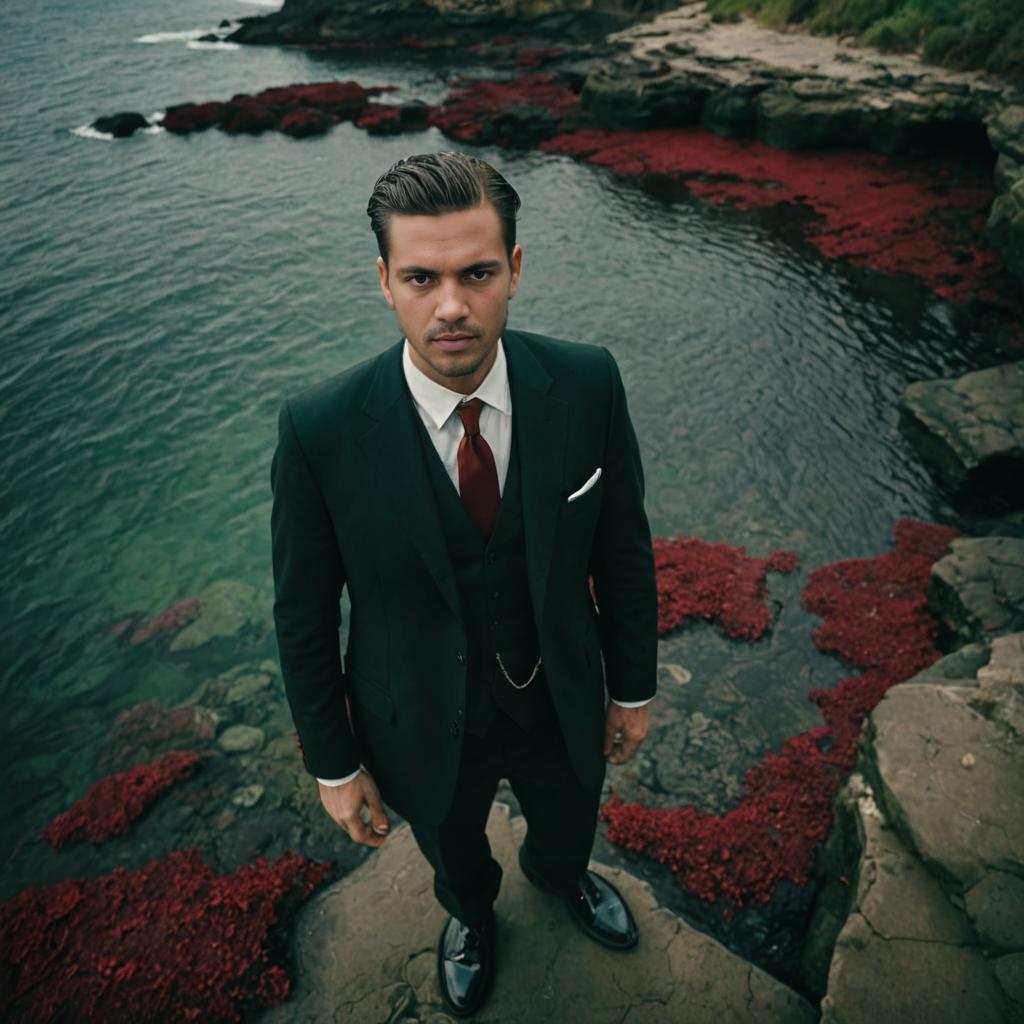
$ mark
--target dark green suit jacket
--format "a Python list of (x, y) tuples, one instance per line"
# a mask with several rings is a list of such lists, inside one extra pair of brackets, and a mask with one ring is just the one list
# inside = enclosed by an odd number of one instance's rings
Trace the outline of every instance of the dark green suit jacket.
[[(286, 400), (279, 411), (279, 438), (271, 469), (275, 625), (287, 696), (309, 771), (319, 777), (343, 777), (365, 763), (386, 802), (407, 820), (438, 823), (453, 797), (464, 732), (468, 642), (455, 583), (402, 366), (403, 339), (380, 354)], [(530, 592), (548, 686), (574, 769), (585, 785), (598, 786), (604, 773), (605, 692), (622, 701), (649, 699), (656, 690), (656, 586), (641, 463), (618, 368), (607, 349), (506, 328), (503, 333), (520, 466)], [(339, 597), (347, 585), (352, 610), (343, 668), (339, 642)], [(597, 484), (571, 503), (566, 499), (601, 467)], [(592, 574), (598, 610), (588, 586)]]

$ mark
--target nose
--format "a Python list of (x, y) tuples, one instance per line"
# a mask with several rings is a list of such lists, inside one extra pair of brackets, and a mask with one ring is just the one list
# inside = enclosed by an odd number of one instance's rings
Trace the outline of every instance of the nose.
[(448, 323), (454, 323), (469, 316), (469, 309), (465, 299), (465, 292), (459, 281), (443, 280), (437, 291), (437, 305), (435, 311), (435, 316), (438, 320)]

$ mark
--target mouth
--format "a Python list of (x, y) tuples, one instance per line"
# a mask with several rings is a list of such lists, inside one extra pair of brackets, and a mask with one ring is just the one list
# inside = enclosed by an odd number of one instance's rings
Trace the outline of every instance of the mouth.
[(445, 351), (458, 351), (467, 348), (473, 340), (473, 336), (466, 334), (455, 334), (453, 335), (443, 335), (435, 337), (434, 342), (436, 344)]

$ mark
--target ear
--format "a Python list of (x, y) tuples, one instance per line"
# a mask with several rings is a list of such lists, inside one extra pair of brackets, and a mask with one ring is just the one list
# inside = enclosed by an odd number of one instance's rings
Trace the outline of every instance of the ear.
[(515, 295), (519, 285), (521, 270), (523, 251), (521, 245), (517, 243), (514, 246), (511, 256), (511, 277), (508, 298), (510, 299)]
[(390, 308), (394, 309), (394, 303), (393, 296), (389, 287), (389, 278), (388, 269), (382, 257), (378, 256), (376, 263), (380, 281), (380, 286), (383, 294)]

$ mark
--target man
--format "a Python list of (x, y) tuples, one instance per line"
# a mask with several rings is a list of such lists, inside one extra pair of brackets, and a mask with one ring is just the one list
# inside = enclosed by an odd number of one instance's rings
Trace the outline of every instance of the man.
[[(519, 863), (530, 882), (562, 898), (584, 932), (614, 950), (636, 946), (637, 926), (618, 889), (588, 867), (606, 765), (630, 760), (647, 732), (648, 708), (656, 687), (656, 589), (641, 465), (618, 368), (606, 349), (507, 328), (508, 304), (519, 286), (523, 249), (514, 239), (519, 196), (496, 170), (476, 158), (450, 151), (400, 160), (376, 182), (367, 210), (378, 243), (380, 287), (405, 336), (386, 351), (284, 401), (272, 469), (275, 623), (287, 695), (308, 769), (319, 781), (322, 806), (353, 840), (376, 848), (388, 835), (385, 802), (407, 820), (420, 849), (434, 869), (434, 892), (449, 916), (438, 942), (438, 974), (443, 1000), (453, 1014), (467, 1017), (483, 1003), (495, 973), (495, 900), (503, 871), (492, 856), (484, 828), (499, 779), (507, 777), (528, 824)], [(343, 668), (339, 649), (339, 595), (348, 586), (352, 618)]]

